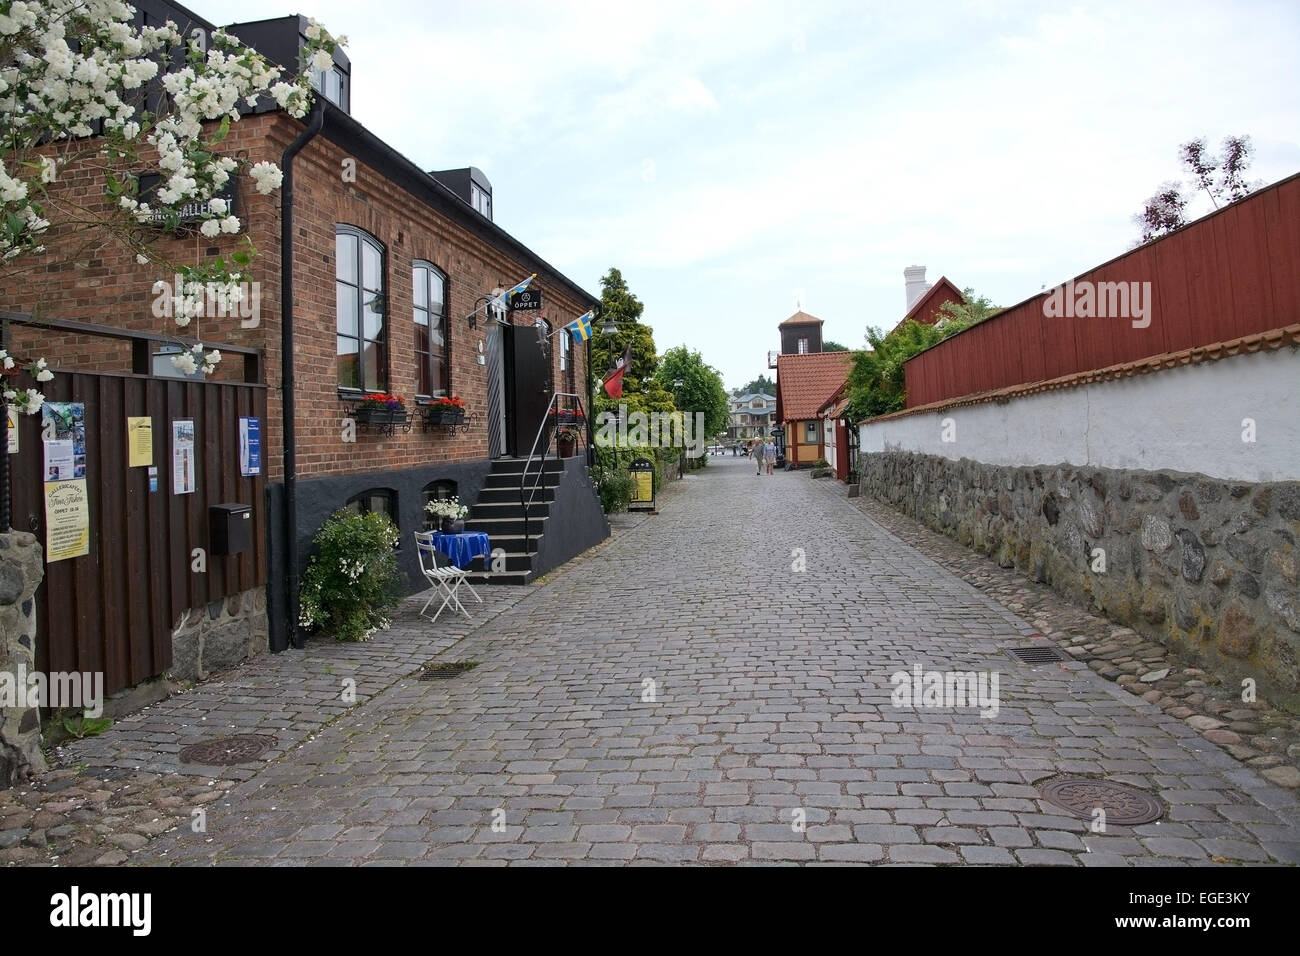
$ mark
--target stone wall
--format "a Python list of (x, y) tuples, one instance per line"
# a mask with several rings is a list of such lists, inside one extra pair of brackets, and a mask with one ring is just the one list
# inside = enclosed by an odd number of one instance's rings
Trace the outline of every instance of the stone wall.
[(1294, 711), (1300, 710), (1300, 593), (1296, 544), (1300, 531), (1300, 482), (1257, 484), (1212, 479), (1202, 475), (1069, 466), (998, 466), (902, 451), (861, 455), (861, 490), (917, 520), (1057, 590), (1155, 638), (1234, 683), (1253, 677), (1261, 694)]
[(265, 589), (259, 587), (211, 602), (204, 607), (191, 609), (182, 614), (172, 637), (172, 665), (169, 676), (182, 680), (205, 680), (214, 672), (230, 668), (245, 660), (266, 652), (268, 648), (268, 626)]
[[(24, 686), (13, 687), (17, 674), (35, 672), (36, 624), (34, 594), (43, 578), (44, 569), (42, 548), (33, 534), (22, 532), (0, 533), (0, 672), (7, 675), (17, 703)], [(46, 768), (41, 748), (39, 709), (22, 706), (0, 707), (0, 789), (5, 789)]]

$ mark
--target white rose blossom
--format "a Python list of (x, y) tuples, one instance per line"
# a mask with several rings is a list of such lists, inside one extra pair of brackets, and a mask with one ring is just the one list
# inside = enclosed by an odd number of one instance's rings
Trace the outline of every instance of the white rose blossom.
[[(240, 120), (239, 104), (254, 104), (264, 95), (298, 119), (306, 115), (313, 96), (307, 68), (329, 69), (335, 48), (345, 43), (312, 20), (304, 47), (304, 70), (291, 76), (222, 30), (215, 31), (205, 52), (173, 23), (136, 27), (134, 9), (120, 0), (0, 0), (0, 175), (0, 221), (11, 225), (0, 233), (0, 263), (43, 252), (40, 236), (50, 227), (41, 201), (58, 180), (62, 156), (85, 146), (75, 139), (103, 131), (103, 151), (111, 168), (134, 168), (141, 156), (155, 150), (162, 181), (151, 197), (116, 194), (118, 216), (106, 215), (100, 224), (113, 235), (124, 236), (133, 225), (180, 212), (187, 204), (210, 202), (240, 169), (234, 157), (218, 155), (219, 142), (211, 137), (215, 123)], [(238, 232), (240, 225), (225, 202), (210, 203), (217, 222), (201, 228), (207, 237)], [(265, 196), (281, 185), (282, 175), (274, 164), (261, 161), (251, 171), (257, 191)], [(144, 112), (144, 92), (156, 82), (170, 97), (159, 113)]]

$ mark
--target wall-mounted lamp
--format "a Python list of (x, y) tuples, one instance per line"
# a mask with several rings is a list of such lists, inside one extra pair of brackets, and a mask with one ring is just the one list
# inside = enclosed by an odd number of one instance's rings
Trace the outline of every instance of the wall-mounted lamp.
[(477, 362), (480, 366), (485, 365), (486, 361), (484, 349), (484, 341), (480, 339), (477, 347), (478, 353), (476, 358)]

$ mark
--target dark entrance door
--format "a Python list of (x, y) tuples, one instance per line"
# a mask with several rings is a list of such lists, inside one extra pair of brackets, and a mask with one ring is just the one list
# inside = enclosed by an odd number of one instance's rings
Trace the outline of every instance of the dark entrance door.
[(506, 427), (508, 454), (520, 457), (529, 456), (547, 410), (552, 392), (551, 369), (549, 358), (549, 340), (545, 338), (549, 328), (542, 322), (540, 328), (526, 325), (502, 327), (505, 335), (506, 401)]

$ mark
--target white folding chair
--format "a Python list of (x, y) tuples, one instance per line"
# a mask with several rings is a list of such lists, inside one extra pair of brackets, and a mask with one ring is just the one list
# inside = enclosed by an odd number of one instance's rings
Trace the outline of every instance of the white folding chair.
[(426, 602), (420, 613), (424, 617), (427, 609), (440, 595), (443, 600), (438, 610), (430, 620), (436, 621), (442, 612), (449, 604), (462, 613), (469, 619), (470, 615), (459, 600), (457, 593), (466, 576), (466, 572), (454, 566), (450, 559), (435, 548), (433, 541), (433, 532), (414, 532), (417, 554), (422, 573), (434, 588), (434, 592)]

